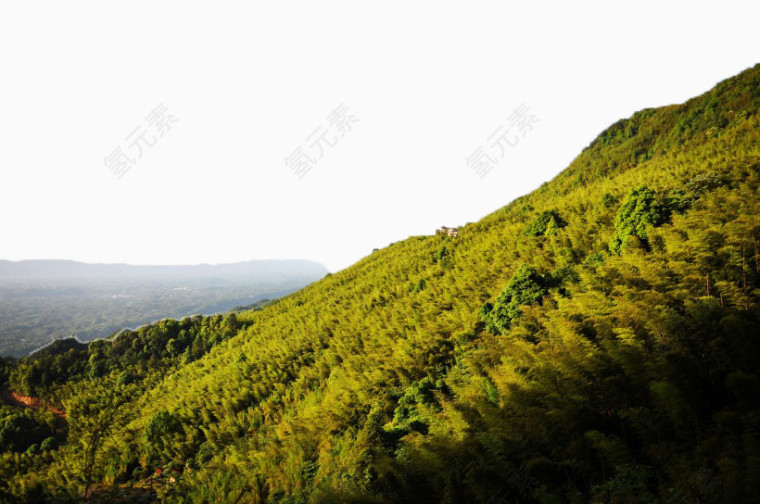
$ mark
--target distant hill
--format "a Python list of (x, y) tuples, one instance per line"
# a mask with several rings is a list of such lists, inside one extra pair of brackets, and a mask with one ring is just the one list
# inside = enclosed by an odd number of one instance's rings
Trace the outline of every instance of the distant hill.
[(275, 298), (294, 291), (327, 274), (325, 266), (309, 261), (293, 260), (252, 261), (232, 264), (185, 266), (135, 266), (123, 264), (90, 264), (68, 261), (36, 260), (32, 261), (0, 261), (0, 355), (20, 356), (55, 339), (74, 335), (84, 340), (107, 336), (120, 329), (149, 323), (161, 318), (224, 312), (236, 306), (252, 304), (266, 298)]
[(148, 280), (155, 283), (164, 281), (175, 282), (207, 282), (216, 280), (226, 282), (249, 281), (252, 277), (258, 282), (287, 280), (293, 278), (310, 277), (319, 278), (328, 272), (321, 264), (304, 260), (259, 260), (235, 263), (214, 265), (203, 264), (197, 265), (171, 265), (167, 266), (110, 264), (97, 264), (60, 260), (37, 260), (15, 261), (0, 260), (0, 286), (19, 283), (27, 284), (47, 284), (73, 280), (77, 283), (114, 280), (121, 283), (130, 280), (141, 281)]

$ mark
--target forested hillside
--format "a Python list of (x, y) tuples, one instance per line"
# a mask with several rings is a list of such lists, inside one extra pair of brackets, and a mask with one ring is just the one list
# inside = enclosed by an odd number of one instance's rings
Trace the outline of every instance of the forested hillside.
[(7, 406), (0, 421), (0, 492), (8, 502), (76, 501), (86, 494), (94, 502), (138, 500), (154, 493), (164, 502), (255, 503), (263, 502), (544, 503), (611, 503), (754, 502), (760, 494), (760, 201), (760, 69), (758, 65), (681, 105), (643, 110), (603, 131), (556, 179), (459, 231), (458, 236), (422, 236), (405, 239), (264, 308), (225, 316), (167, 321), (105, 341), (59, 349), (3, 364), (0, 379), (8, 390), (40, 398), (66, 414), (62, 426), (50, 410)]

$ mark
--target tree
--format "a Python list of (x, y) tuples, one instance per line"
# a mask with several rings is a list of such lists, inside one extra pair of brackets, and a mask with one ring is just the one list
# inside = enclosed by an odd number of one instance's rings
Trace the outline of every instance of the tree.
[(176, 339), (172, 338), (170, 339), (169, 339), (166, 345), (166, 350), (168, 354), (172, 357), (176, 357), (179, 353), (179, 346)]
[(520, 306), (525, 305), (541, 304), (543, 298), (548, 292), (549, 279), (539, 273), (530, 265), (522, 264), (511, 278), (507, 285), (498, 296), (494, 304), (488, 303), (481, 308), (480, 315), (481, 320), (485, 323), (488, 330), (495, 334), (505, 334), (509, 329), (513, 320), (521, 316)]
[(144, 436), (148, 453), (148, 464), (149, 466), (154, 462), (156, 458), (161, 457), (171, 434), (175, 432), (178, 428), (178, 422), (171, 413), (163, 409), (155, 413), (151, 418), (146, 426)]
[(117, 429), (124, 423), (129, 413), (129, 409), (122, 407), (128, 403), (136, 389), (134, 385), (122, 386), (115, 383), (116, 379), (110, 379), (89, 382), (86, 386), (90, 388), (87, 392), (73, 398), (66, 408), (70, 421), (70, 442), (81, 447), (81, 475), (84, 485), (83, 497), (87, 499), (99, 465), (101, 451), (104, 442), (112, 430)]
[(610, 247), (614, 252), (619, 253), (623, 245), (627, 243), (630, 237), (637, 237), (649, 250), (649, 245), (647, 228), (660, 226), (668, 220), (669, 213), (666, 207), (657, 200), (655, 192), (644, 185), (632, 190), (617, 212), (615, 220), (615, 233), (610, 242)]

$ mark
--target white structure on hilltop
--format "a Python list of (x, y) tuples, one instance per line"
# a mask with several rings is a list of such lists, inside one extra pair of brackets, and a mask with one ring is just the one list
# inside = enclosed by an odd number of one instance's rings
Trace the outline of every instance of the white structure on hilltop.
[(436, 234), (452, 237), (457, 237), (459, 233), (459, 228), (451, 228), (444, 226), (442, 227), (436, 231)]

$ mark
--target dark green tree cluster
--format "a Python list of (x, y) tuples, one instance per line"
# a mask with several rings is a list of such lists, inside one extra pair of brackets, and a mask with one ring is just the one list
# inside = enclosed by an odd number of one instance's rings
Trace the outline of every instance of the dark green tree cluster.
[(239, 321), (235, 312), (224, 315), (186, 317), (179, 321), (168, 319), (134, 330), (122, 330), (111, 339), (95, 340), (87, 344), (78, 342), (74, 338), (59, 340), (26, 358), (20, 360), (10, 370), (9, 385), (11, 389), (28, 396), (49, 396), (56, 385), (87, 377), (92, 378), (104, 377), (116, 372), (123, 373), (123, 380), (130, 380), (137, 372), (133, 368), (150, 369), (190, 362), (201, 357), (214, 347), (237, 333), (245, 324)]
[(615, 233), (610, 242), (611, 251), (620, 252), (622, 247), (631, 245), (631, 241), (647, 249), (650, 248), (648, 228), (661, 226), (668, 220), (670, 215), (668, 207), (659, 201), (654, 191), (644, 185), (631, 191), (616, 214), (615, 221)]
[(558, 230), (566, 226), (566, 223), (556, 211), (548, 210), (539, 214), (539, 215), (526, 229), (526, 234), (533, 237), (554, 235)]
[(487, 329), (494, 334), (505, 334), (510, 328), (513, 320), (521, 316), (522, 312), (520, 307), (542, 303), (542, 299), (547, 295), (550, 282), (545, 276), (538, 273), (533, 266), (522, 264), (511, 278), (504, 289), (498, 295), (494, 303), (485, 303), (481, 309), (480, 318), (485, 324)]
[(52, 449), (55, 445), (54, 435), (55, 423), (52, 417), (38, 414), (33, 411), (6, 407), (0, 407), (0, 452), (24, 452), (28, 450), (33, 454), (41, 450), (46, 451)]

